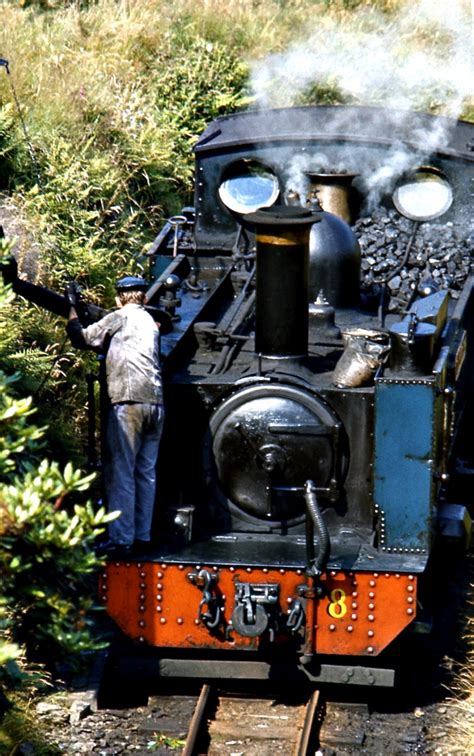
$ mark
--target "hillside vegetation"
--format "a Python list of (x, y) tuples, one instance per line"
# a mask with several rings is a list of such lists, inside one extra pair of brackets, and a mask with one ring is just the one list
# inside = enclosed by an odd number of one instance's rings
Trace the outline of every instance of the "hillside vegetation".
[[(134, 257), (154, 238), (164, 218), (192, 200), (193, 176), (192, 145), (206, 124), (216, 116), (250, 105), (284, 105), (299, 102), (392, 102), (395, 87), (406, 105), (470, 118), (474, 112), (462, 85), (462, 46), (469, 28), (469, 3), (452, 3), (450, 25), (432, 11), (427, 15), (427, 2), (409, 3), (398, 0), (271, 1), (177, 0), (102, 0), (90, 4), (24, 0), (23, 4), (3, 2), (0, 54), (10, 62), (10, 74), (0, 76), (0, 179), (26, 211), (43, 252), (37, 275), (57, 286), (74, 276), (101, 297), (111, 294), (109, 282), (115, 272), (129, 271)], [(31, 143), (29, 149), (20, 126), (12, 84), (20, 104)], [(383, 45), (385, 71), (372, 78)], [(446, 62), (451, 57), (453, 79), (446, 75)], [(366, 81), (362, 83), (354, 67), (354, 57)], [(290, 70), (290, 85), (280, 69)]]

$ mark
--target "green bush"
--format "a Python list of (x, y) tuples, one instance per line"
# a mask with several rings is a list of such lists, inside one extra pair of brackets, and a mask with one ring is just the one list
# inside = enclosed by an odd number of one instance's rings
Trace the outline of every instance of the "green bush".
[(83, 465), (86, 432), (85, 405), (86, 384), (84, 376), (85, 371), (97, 371), (94, 355), (73, 350), (65, 333), (65, 321), (30, 305), (20, 297), (5, 293), (0, 278), (0, 289), (4, 294), (0, 308), (0, 367), (7, 376), (14, 376), (14, 380), (9, 379), (9, 393), (12, 398), (30, 397), (35, 406), (35, 419), (40, 426), (47, 425), (47, 443), (50, 455), (65, 464), (70, 458)]
[[(92, 548), (94, 541), (104, 530), (111, 517), (102, 508), (95, 512), (90, 502), (81, 503), (83, 492), (87, 490), (95, 476), (82, 474), (69, 463), (62, 470), (58, 463), (43, 459), (42, 441), (45, 431), (32, 423), (33, 408), (31, 398), (21, 398), (11, 393), (18, 376), (0, 371), (0, 577), (2, 588), (0, 608), (0, 663), (8, 674), (12, 671), (12, 662), (22, 650), (30, 660), (57, 664), (84, 650), (98, 647), (102, 643), (93, 635), (90, 611), (93, 606), (94, 585), (91, 579), (101, 562), (96, 557)], [(11, 305), (12, 294), (0, 285), (0, 312)]]
[[(28, 659), (52, 664), (68, 659), (79, 652), (100, 645), (91, 632), (91, 618), (88, 613), (93, 605), (89, 576), (95, 572), (99, 564), (91, 547), (96, 537), (102, 532), (109, 517), (101, 508), (95, 513), (90, 503), (73, 505), (71, 512), (64, 499), (86, 490), (93, 476), (84, 476), (69, 465), (62, 471), (57, 464), (44, 461), (22, 476), (15, 476), (9, 484), (5, 483), (0, 486), (0, 571), (4, 593), (5, 616), (9, 620), (12, 641), (25, 649)], [(8, 417), (19, 421), (26, 407), (16, 406), (17, 413)], [(5, 425), (5, 411), (0, 416), (0, 425)]]

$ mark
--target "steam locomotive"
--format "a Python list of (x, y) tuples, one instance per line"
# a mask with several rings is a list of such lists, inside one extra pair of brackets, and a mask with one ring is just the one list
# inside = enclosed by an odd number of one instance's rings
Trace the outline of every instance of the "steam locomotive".
[[(99, 579), (100, 599), (109, 615), (138, 649), (146, 649), (159, 677), (294, 679), (357, 685), (392, 686), (395, 672), (385, 653), (402, 633), (419, 625), (423, 584), (436, 546), (447, 541), (467, 542), (470, 523), (467, 505), (471, 466), (468, 428), (473, 418), (473, 280), (465, 258), (465, 275), (452, 278), (453, 288), (425, 278), (422, 265), (411, 279), (413, 242), (424, 227), (431, 228), (430, 251), (439, 250), (442, 229), (454, 229), (468, 251), (472, 241), (471, 201), (473, 185), (474, 125), (418, 113), (397, 113), (375, 108), (315, 106), (239, 113), (213, 121), (195, 145), (195, 203), (168, 220), (142, 261), (150, 308), (162, 311), (161, 352), (165, 392), (166, 423), (160, 451), (154, 542), (150, 550), (125, 561), (107, 561)], [(14, 277), (14, 289), (62, 315), (68, 311), (64, 298)], [(403, 218), (408, 240), (398, 246), (393, 264), (366, 278), (383, 259), (389, 242), (397, 243), (392, 220)], [(372, 228), (380, 251), (377, 260), (368, 257), (361, 229)], [(394, 279), (409, 281), (405, 301), (393, 301)], [(88, 318), (97, 319), (103, 312), (92, 307)]]

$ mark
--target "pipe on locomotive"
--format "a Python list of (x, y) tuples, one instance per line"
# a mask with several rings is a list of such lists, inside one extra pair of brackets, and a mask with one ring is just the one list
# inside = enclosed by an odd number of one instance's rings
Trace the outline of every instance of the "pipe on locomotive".
[[(316, 494), (317, 489), (315, 483), (311, 480), (307, 480), (304, 486), (304, 494), (307, 510), (307, 518), (306, 522), (307, 528), (306, 542), (307, 552), (307, 572), (315, 577), (319, 577), (324, 571), (326, 567), (330, 552), (330, 539), (328, 529), (318, 505)], [(318, 552), (317, 557), (315, 552), (314, 537), (315, 532), (318, 545)]]
[(255, 353), (267, 358), (296, 358), (306, 356), (308, 351), (308, 286), (309, 264), (309, 238), (311, 226), (320, 219), (320, 215), (305, 208), (294, 206), (279, 206), (260, 210), (245, 216), (244, 220), (254, 225), (256, 230), (256, 304)]

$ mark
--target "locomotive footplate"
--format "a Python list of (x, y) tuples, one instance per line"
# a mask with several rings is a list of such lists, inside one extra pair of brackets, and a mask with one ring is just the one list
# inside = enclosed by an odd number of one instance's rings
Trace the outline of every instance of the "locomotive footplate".
[[(169, 544), (161, 544), (153, 545), (143, 553), (130, 557), (131, 561), (176, 564), (186, 563), (197, 564), (202, 563), (204, 556), (207, 564), (212, 565), (233, 564), (237, 566), (265, 567), (271, 565), (279, 568), (296, 569), (304, 567), (306, 563), (306, 541), (304, 536), (229, 533), (216, 536), (204, 542), (193, 543), (179, 549)], [(368, 571), (376, 569), (381, 571), (422, 573), (425, 569), (428, 555), (402, 552), (396, 553), (382, 552), (368, 545), (369, 532), (363, 528), (349, 530), (346, 528), (339, 533), (331, 530), (331, 554), (327, 566), (328, 570), (347, 570)]]

